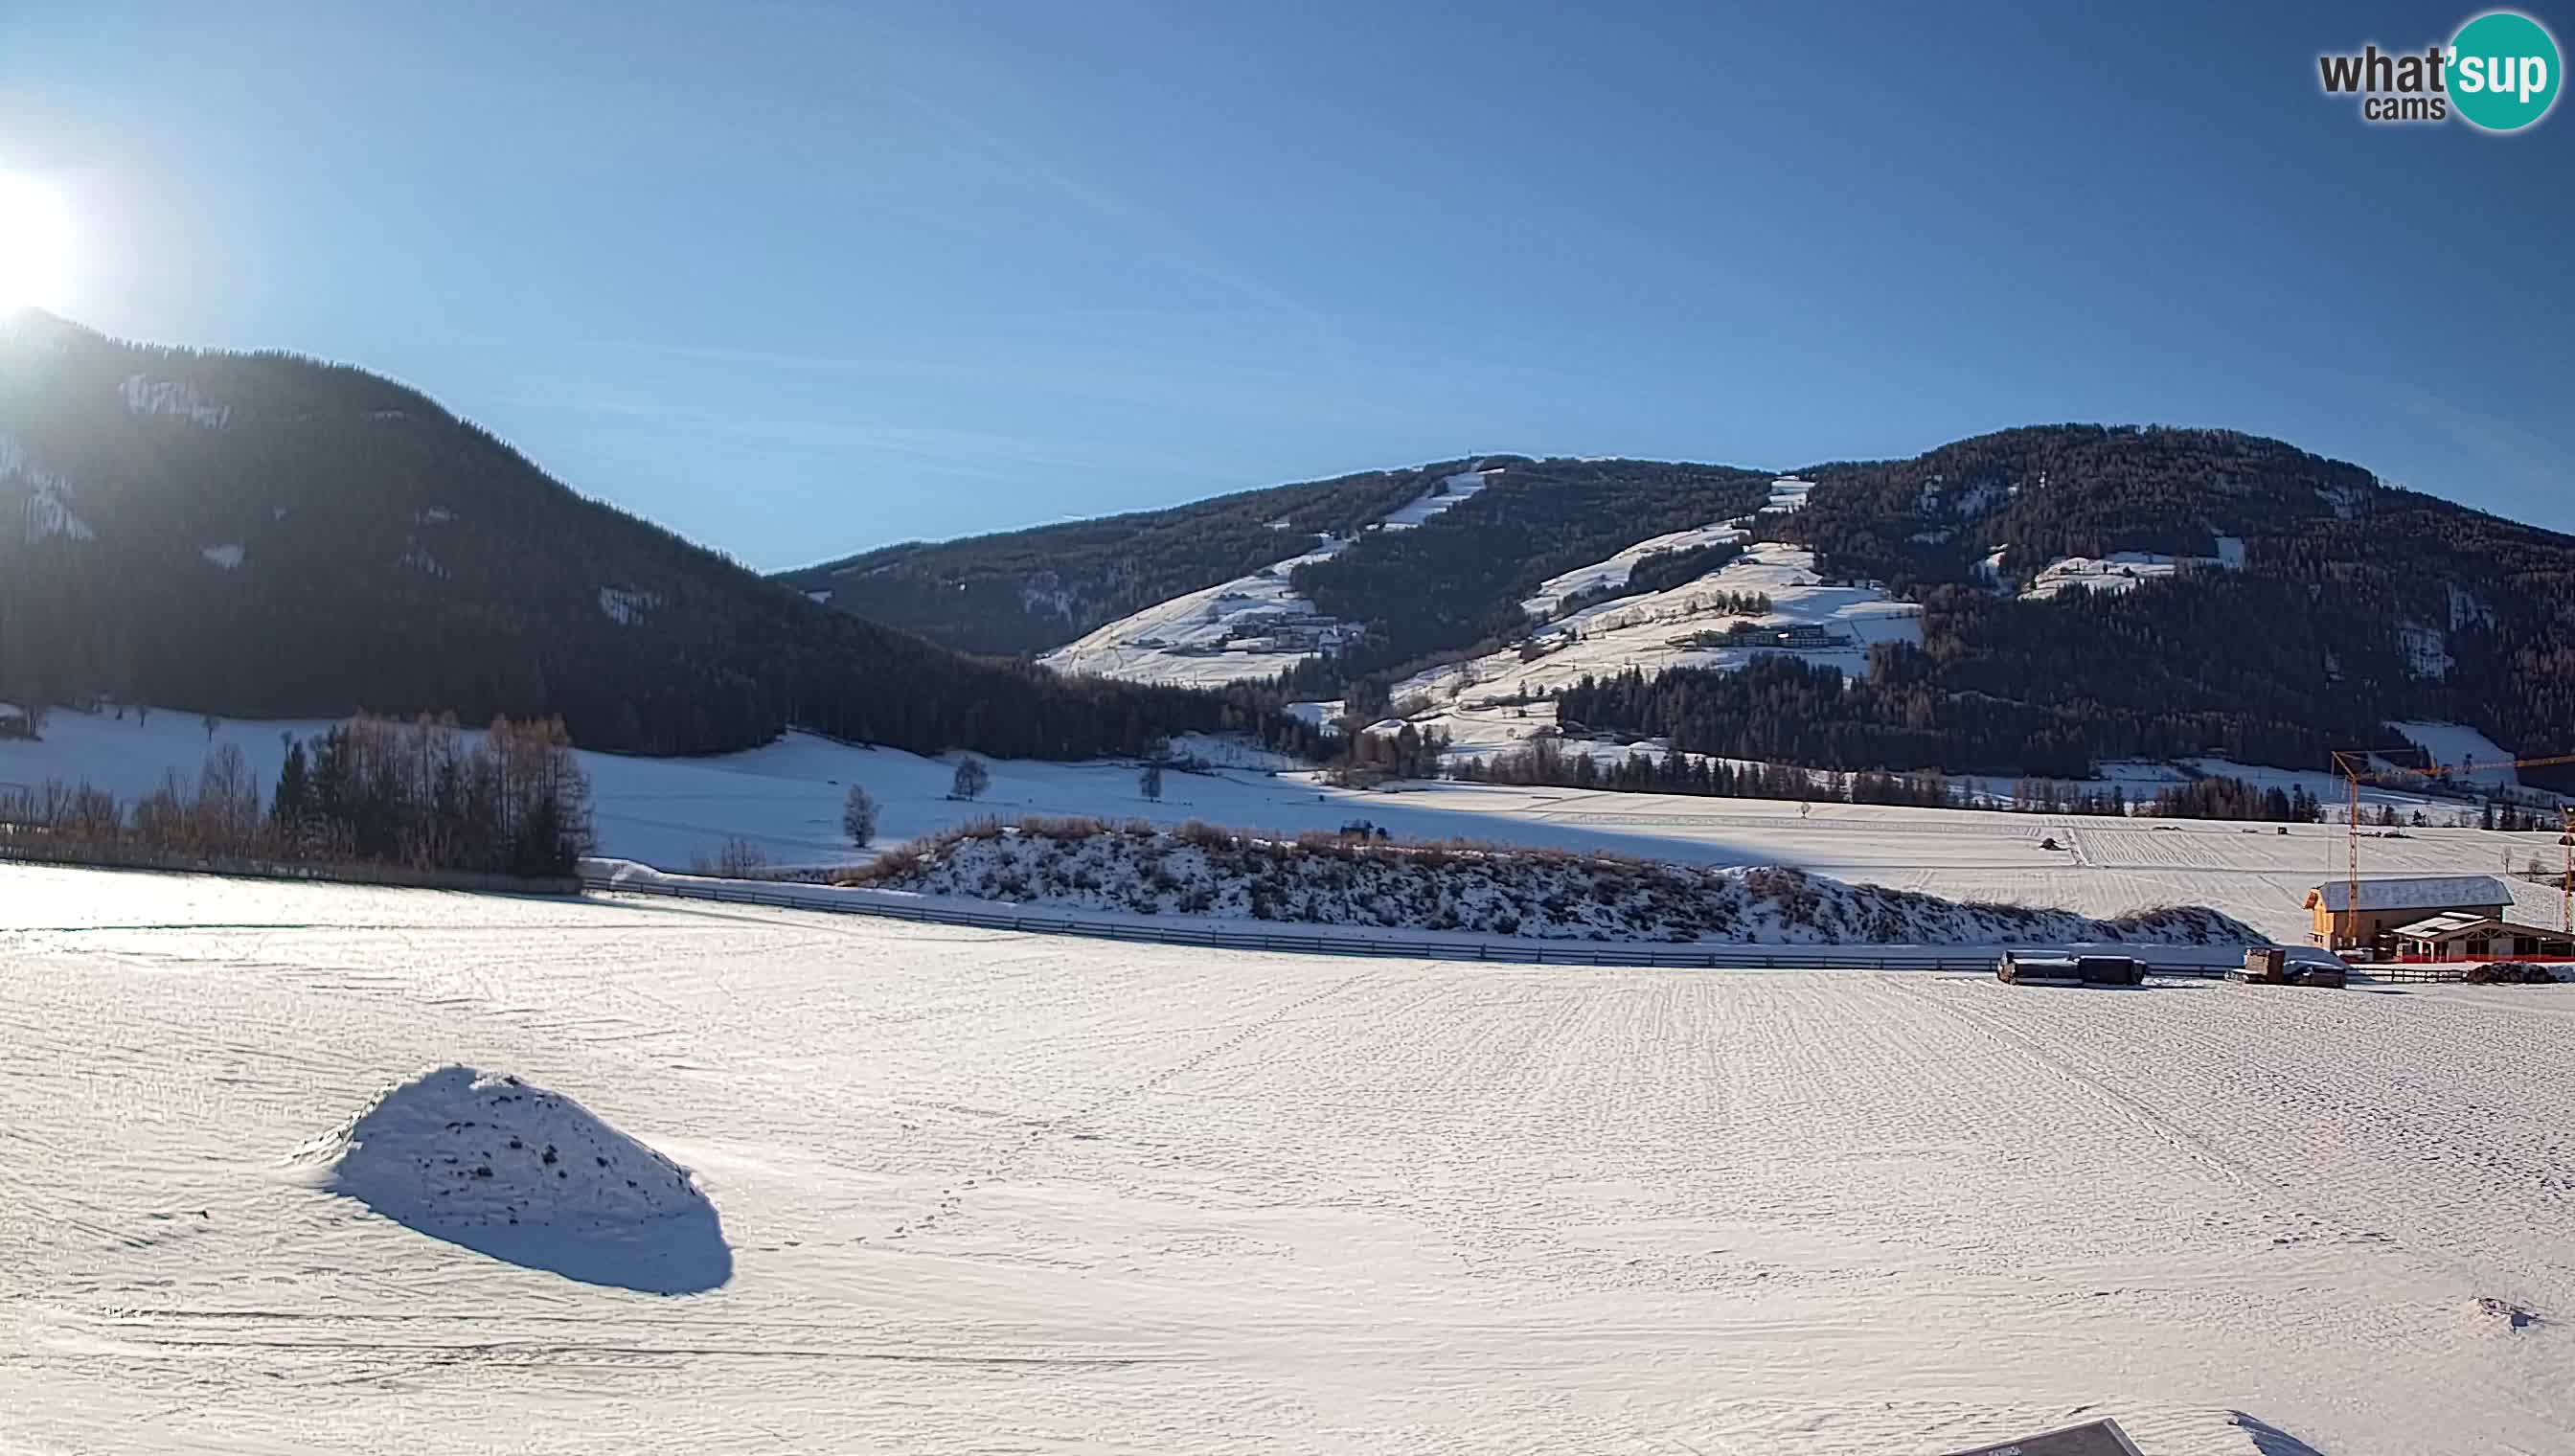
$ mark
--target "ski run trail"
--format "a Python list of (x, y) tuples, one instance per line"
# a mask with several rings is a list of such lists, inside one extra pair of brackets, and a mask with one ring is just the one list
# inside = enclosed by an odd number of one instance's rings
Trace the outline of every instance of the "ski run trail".
[[(2181, 981), (2128, 991), (2039, 990), (1933, 973), (1651, 971), (1216, 953), (666, 901), (544, 899), (3, 866), (0, 892), (0, 1452), (804, 1451), (1933, 1453), (2107, 1413), (2152, 1453), (2564, 1452), (2575, 1439), (2575, 986), (2318, 991)], [(616, 1153), (628, 1138), (688, 1173), (724, 1246), (705, 1278), (618, 1281), (408, 1218), (409, 1181), (374, 1206), (316, 1181), (316, 1158), (372, 1156), (441, 1180), (440, 1148), (501, 1164), (476, 1213), (665, 1226), (612, 1176), (548, 1182), (539, 1151)], [(367, 1141), (398, 1106), (400, 1140)]]

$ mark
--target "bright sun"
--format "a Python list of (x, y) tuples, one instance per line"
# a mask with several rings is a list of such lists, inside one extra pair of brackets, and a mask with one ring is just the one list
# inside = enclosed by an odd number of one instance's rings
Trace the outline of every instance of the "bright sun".
[(0, 314), (8, 314), (26, 306), (61, 308), (68, 290), (72, 250), (68, 212), (53, 191), (32, 178), (0, 171)]

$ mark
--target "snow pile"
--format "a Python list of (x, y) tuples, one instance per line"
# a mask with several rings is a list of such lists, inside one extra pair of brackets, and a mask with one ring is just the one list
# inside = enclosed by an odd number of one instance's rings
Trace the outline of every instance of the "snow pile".
[(325, 1170), (322, 1186), (415, 1230), (517, 1263), (550, 1269), (587, 1281), (669, 1293), (713, 1287), (717, 1264), (729, 1265), (712, 1206), (684, 1168), (611, 1127), (572, 1099), (511, 1077), (451, 1064), (391, 1088), (339, 1129), (297, 1150), (295, 1162)]
[(1716, 867), (1481, 844), (1396, 845), (1314, 832), (1286, 841), (1190, 824), (1173, 831), (1116, 830), (1075, 818), (963, 830), (893, 852), (840, 882), (878, 888), (1068, 909), (1514, 935), (1528, 938), (1772, 944), (2041, 945), (2105, 942), (2226, 945), (2266, 943), (2266, 937), (2214, 908), (2168, 907), (2100, 921), (2067, 911), (1947, 900), (1927, 894), (1850, 883), (1782, 866)]
[(140, 416), (163, 415), (184, 419), (203, 426), (220, 428), (229, 420), (229, 407), (206, 403), (192, 386), (184, 383), (152, 381), (138, 373), (124, 381), (119, 390), (130, 413)]
[(202, 548), (200, 554), (209, 564), (223, 570), (237, 570), (244, 560), (245, 548), (239, 544), (228, 544)]

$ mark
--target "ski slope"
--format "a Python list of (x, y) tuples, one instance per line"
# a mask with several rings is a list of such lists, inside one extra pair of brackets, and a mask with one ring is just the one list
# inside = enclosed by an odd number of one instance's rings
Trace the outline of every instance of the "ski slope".
[[(1299, 660), (1338, 645), (1356, 632), (1352, 627), (1318, 615), (1312, 603), (1294, 592), (1288, 580), (1295, 568), (1331, 558), (1357, 538), (1325, 539), (1309, 552), (1282, 560), (1252, 574), (1159, 603), (1104, 626), (1040, 660), (1061, 672), (1194, 687), (1216, 687), (1249, 679), (1274, 677)], [(1366, 529), (1388, 531), (1410, 530), (1482, 492), (1497, 471), (1466, 471), (1445, 478), (1435, 490), (1418, 497)]]
[[(1532, 659), (1513, 649), (1415, 674), (1390, 690), (1395, 703), (1424, 698), (1430, 709), (1410, 716), (1420, 729), (1442, 728), (1459, 740), (1486, 740), (1499, 723), (1491, 711), (1498, 707), (1521, 730), (1553, 723), (1553, 704), (1528, 703), (1587, 677), (1606, 678), (1636, 668), (1650, 676), (1677, 668), (1738, 669), (1762, 654), (1784, 652), (1812, 665), (1836, 667), (1850, 676), (1866, 676), (1868, 648), (1880, 643), (1920, 643), (1920, 606), (1892, 600), (1871, 584), (1825, 581), (1808, 550), (1765, 542), (1713, 572), (1671, 589), (1593, 604), (1531, 630)], [(1768, 596), (1773, 610), (1756, 618), (1731, 615), (1722, 600), (1737, 594)], [(1737, 626), (1765, 630), (1773, 642), (1751, 635), (1736, 644), (1708, 645), (1702, 635), (1727, 633)], [(1774, 639), (1792, 631), (1817, 645), (1779, 646)]]
[[(1024, 1451), (1814, 1456), (1951, 1450), (2106, 1413), (2157, 1456), (2558, 1451), (2575, 1423), (2575, 1248), (2562, 1235), (2575, 1210), (2575, 986), (2326, 992), (2173, 982), (2131, 992), (2044, 991), (1928, 974), (1621, 971), (1216, 953), (652, 901), (584, 902), (0, 866), (0, 1446), (34, 1452)], [(694, 1293), (653, 1294), (429, 1233), (316, 1186), (295, 1157), (400, 1081), (459, 1061), (542, 1088), (690, 1174), (730, 1259)]]
[(1660, 535), (1633, 544), (1599, 561), (1550, 578), (1530, 597), (1519, 603), (1523, 611), (1542, 621), (1552, 620), (1566, 599), (1585, 592), (1626, 586), (1634, 567), (1648, 556), (1745, 541), (1749, 530), (1737, 524), (1715, 523), (1706, 526)]

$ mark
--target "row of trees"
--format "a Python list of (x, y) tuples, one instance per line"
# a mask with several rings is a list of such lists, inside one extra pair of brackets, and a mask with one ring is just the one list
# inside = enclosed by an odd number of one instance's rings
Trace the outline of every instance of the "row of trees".
[(2157, 816), (2285, 822), (2318, 822), (2323, 817), (2318, 799), (2300, 785), (2285, 790), (2277, 786), (2261, 787), (2231, 776), (2213, 776), (2158, 789), (2151, 804)]
[(2015, 781), (2006, 800), (1979, 790), (1973, 782), (1932, 771), (1826, 771), (1772, 762), (1737, 762), (1691, 754), (1634, 752), (1605, 761), (1552, 737), (1540, 737), (1525, 747), (1451, 763), (1447, 776), (1459, 781), (1763, 799), (2010, 810), (2045, 815), (2157, 816), (2311, 822), (2323, 817), (2318, 800), (2303, 788), (2263, 788), (2232, 777), (2210, 777), (2159, 789), (2152, 798), (2131, 799), (2122, 786), (2028, 778)]
[(592, 841), (590, 787), (560, 722), (495, 722), (480, 734), (461, 733), (452, 720), (423, 719), (407, 724), (362, 717), (305, 739), (288, 738), (274, 794), (264, 799), (261, 785), (238, 744), (216, 745), (193, 781), (174, 772), (128, 807), (93, 785), (52, 782), (26, 793), (0, 813), (34, 844), (105, 853), (121, 845), (198, 857), (258, 858), (307, 863), (369, 863), (534, 876), (568, 875)]

